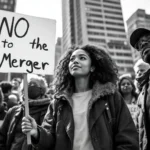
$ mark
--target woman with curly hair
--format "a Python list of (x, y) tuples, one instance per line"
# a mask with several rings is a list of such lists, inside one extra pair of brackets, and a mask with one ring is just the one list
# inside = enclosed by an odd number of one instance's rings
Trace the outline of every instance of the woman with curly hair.
[(128, 107), (134, 122), (137, 128), (138, 123), (137, 121), (137, 117), (139, 113), (139, 108), (138, 110), (137, 102), (138, 94), (136, 93), (136, 89), (134, 84), (131, 78), (126, 76), (125, 76), (121, 78), (120, 79), (118, 83), (118, 89), (124, 99), (124, 100)]
[(66, 150), (98, 150), (102, 149), (109, 150), (122, 150), (126, 149), (131, 150), (138, 150), (138, 135), (130, 114), (128, 109), (125, 104), (120, 94), (116, 91), (117, 72), (117, 68), (115, 64), (110, 57), (105, 51), (100, 48), (91, 45), (87, 45), (80, 48), (78, 47), (74, 47), (70, 48), (60, 61), (57, 67), (55, 77), (53, 84), (54, 91), (55, 93), (53, 99), (48, 108), (47, 114), (45, 116), (42, 126), (38, 126), (33, 118), (29, 116), (23, 118), (22, 123), (22, 132), (26, 134), (26, 133), (30, 132), (32, 139), (32, 144), (36, 147), (42, 147), (43, 149)]

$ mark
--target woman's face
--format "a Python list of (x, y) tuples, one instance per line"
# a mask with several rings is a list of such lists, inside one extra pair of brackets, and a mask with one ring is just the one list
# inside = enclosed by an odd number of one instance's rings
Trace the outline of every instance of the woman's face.
[(85, 53), (85, 51), (81, 49), (77, 49), (77, 50), (73, 52), (70, 58), (69, 67), (69, 71), (72, 76), (76, 77), (80, 77), (89, 75), (89, 74), (91, 70), (91, 59), (87, 53), (86, 51)]
[(121, 87), (122, 94), (123, 93), (128, 93), (132, 92), (133, 88), (131, 82), (127, 79), (123, 79), (120, 85)]

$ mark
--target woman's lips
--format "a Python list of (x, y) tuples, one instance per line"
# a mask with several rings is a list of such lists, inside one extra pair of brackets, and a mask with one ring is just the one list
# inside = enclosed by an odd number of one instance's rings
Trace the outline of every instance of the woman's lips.
[(82, 67), (76, 65), (71, 68), (73, 69), (80, 68)]

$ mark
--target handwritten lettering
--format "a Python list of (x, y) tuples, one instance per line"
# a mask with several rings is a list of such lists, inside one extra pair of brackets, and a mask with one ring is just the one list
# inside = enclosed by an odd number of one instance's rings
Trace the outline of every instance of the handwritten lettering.
[[(28, 20), (27, 20), (24, 18), (19, 18), (15, 24), (15, 27), (14, 25), (15, 17), (12, 17), (12, 20), (10, 26), (6, 17), (3, 17), (2, 21), (0, 23), (0, 35), (3, 29), (4, 25), (5, 24), (8, 34), (9, 37), (12, 37), (13, 33), (13, 29), (14, 30), (15, 36), (19, 38), (21, 38), (25, 37), (29, 29), (29, 24)], [(26, 24), (26, 27), (23, 34), (21, 35), (18, 34), (18, 30), (17, 29), (19, 25), (20, 21), (21, 22)]]
[(0, 42), (4, 43), (3, 44), (4, 49), (5, 47), (12, 48), (13, 47), (13, 43), (12, 42), (8, 42), (5, 38), (5, 40)]
[(47, 46), (47, 44), (43, 43), (45, 44), (40, 44), (40, 38), (38, 36), (37, 41), (37, 43), (35, 38), (33, 41), (33, 42), (28, 43), (32, 45), (32, 49), (38, 49), (39, 47), (40, 50), (44, 49), (42, 50), (48, 51)]
[(45, 70), (46, 66), (50, 64), (46, 62), (42, 62), (40, 65), (40, 63), (36, 61), (34, 62), (30, 60), (20, 59), (18, 60), (14, 58), (12, 60), (10, 52), (8, 55), (4, 53), (2, 57), (2, 59), (0, 63), (0, 67), (2, 66), (5, 61), (7, 61), (9, 65), (10, 68), (14, 67), (15, 68), (22, 67), (24, 65), (28, 67), (29, 68), (25, 70), (29, 73), (33, 73), (34, 69), (40, 70), (39, 69)]

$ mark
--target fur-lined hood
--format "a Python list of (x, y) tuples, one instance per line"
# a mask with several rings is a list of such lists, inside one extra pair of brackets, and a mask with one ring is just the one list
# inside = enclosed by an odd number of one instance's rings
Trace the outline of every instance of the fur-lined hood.
[[(114, 93), (116, 89), (116, 88), (115, 84), (114, 84), (110, 82), (103, 84), (102, 84), (97, 81), (94, 85), (92, 89), (92, 97), (89, 103), (89, 107), (90, 109), (92, 105), (98, 98), (113, 94), (114, 94)], [(71, 99), (72, 93), (70, 93), (66, 91), (63, 92), (58, 94), (58, 93), (54, 95), (54, 98), (60, 100), (68, 100), (71, 106), (72, 106), (72, 97)]]

